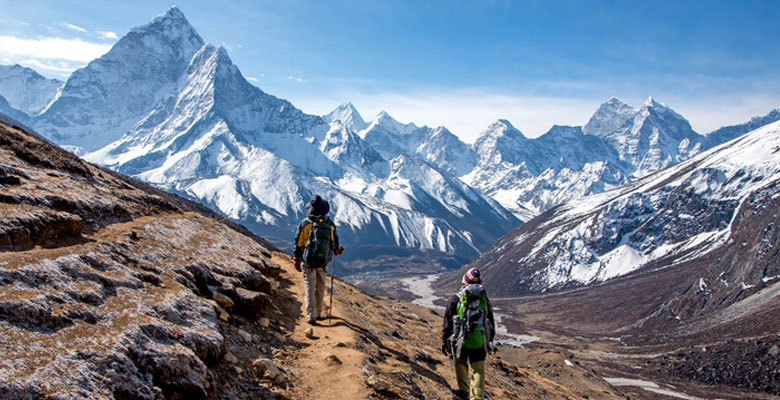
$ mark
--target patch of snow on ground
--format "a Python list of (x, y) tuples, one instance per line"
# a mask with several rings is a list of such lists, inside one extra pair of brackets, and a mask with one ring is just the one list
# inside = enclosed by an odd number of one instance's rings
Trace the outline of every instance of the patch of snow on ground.
[(574, 366), (572, 362), (567, 359), (565, 359), (564, 362), (567, 366), (572, 367)]
[(688, 400), (705, 400), (705, 399), (681, 393), (671, 389), (665, 388), (653, 382), (634, 379), (622, 378), (604, 378), (608, 383), (616, 387), (625, 386), (630, 386), (637, 387), (655, 393), (677, 398)]
[(433, 309), (443, 310), (445, 308), (434, 304), (435, 301), (440, 299), (440, 297), (436, 296), (432, 287), (433, 282), (434, 282), (443, 275), (441, 274), (431, 274), (423, 278), (416, 276), (403, 279), (400, 281), (402, 285), (406, 286), (409, 291), (418, 297), (411, 303)]
[(501, 322), (506, 315), (494, 312), (494, 316), (496, 325), (496, 338), (495, 342), (503, 345), (507, 345), (515, 347), (521, 347), (525, 344), (540, 340), (540, 338), (532, 335), (528, 335), (509, 333), (507, 327)]

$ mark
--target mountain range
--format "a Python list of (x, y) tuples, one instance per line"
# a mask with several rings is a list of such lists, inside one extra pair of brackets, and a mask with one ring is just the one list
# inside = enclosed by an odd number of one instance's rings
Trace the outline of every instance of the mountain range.
[(245, 80), (225, 49), (206, 43), (175, 6), (146, 25), (135, 28), (117, 42), (109, 52), (75, 72), (64, 82), (47, 80), (31, 70), (16, 66), (0, 68), (0, 111), (30, 125), (50, 139), (89, 160), (200, 202), (282, 246), (288, 246), (300, 219), (304, 217), (303, 203), (315, 192), (330, 200), (334, 217), (346, 245), (418, 248), (473, 259), (516, 226), (566, 201), (616, 188), (692, 157), (753, 128), (780, 118), (778, 110), (741, 126), (724, 128), (706, 136), (696, 133), (682, 116), (650, 98), (637, 110), (613, 97), (602, 105), (584, 127), (555, 126), (539, 138), (529, 139), (504, 119), (491, 124), (471, 146), (463, 142), (448, 129), (399, 123), (384, 111), (367, 123), (351, 103), (344, 103), (326, 116), (307, 115), (289, 102), (266, 93)]

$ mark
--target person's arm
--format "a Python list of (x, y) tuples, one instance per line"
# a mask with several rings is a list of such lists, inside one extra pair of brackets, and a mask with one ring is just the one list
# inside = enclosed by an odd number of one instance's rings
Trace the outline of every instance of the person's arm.
[(295, 247), (293, 255), (293, 260), (301, 260), (303, 251), (303, 247), (301, 244), (301, 237), (303, 229), (305, 225), (305, 221), (299, 224), (298, 231), (294, 239)]
[(453, 322), (453, 317), (457, 311), (457, 296), (455, 295), (450, 298), (450, 300), (445, 310), (443, 320), (443, 324), (441, 338), (442, 336), (442, 343), (446, 345), (448, 340), (452, 334), (454, 329)]

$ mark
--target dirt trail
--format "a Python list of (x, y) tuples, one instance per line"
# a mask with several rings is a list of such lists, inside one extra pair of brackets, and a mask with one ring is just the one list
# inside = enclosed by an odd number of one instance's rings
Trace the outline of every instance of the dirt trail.
[[(357, 399), (366, 398), (369, 393), (362, 376), (362, 369), (365, 354), (355, 349), (356, 343), (354, 332), (340, 317), (344, 315), (343, 304), (339, 301), (334, 301), (333, 319), (321, 321), (316, 326), (308, 325), (304, 299), (304, 284), (302, 274), (295, 269), (287, 256), (275, 254), (274, 258), (283, 269), (282, 275), (293, 283), (289, 289), (301, 303), (297, 313), (295, 328), (290, 337), (292, 341), (307, 344), (292, 356), (292, 367), (297, 377), (297, 383), (292, 395), (307, 399)], [(307, 338), (305, 333), (308, 328), (312, 328), (315, 335), (311, 338)], [(327, 308), (330, 291), (330, 279), (325, 298)], [(327, 360), (328, 355), (334, 355), (341, 363)]]

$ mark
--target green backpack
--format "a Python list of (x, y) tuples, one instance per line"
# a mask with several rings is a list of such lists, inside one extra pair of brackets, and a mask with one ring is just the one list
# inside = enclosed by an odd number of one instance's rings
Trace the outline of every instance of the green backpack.
[(488, 302), (486, 293), (484, 287), (480, 284), (470, 284), (463, 287), (459, 293), (460, 300), (457, 306), (458, 315), (454, 318), (455, 321), (453, 334), (456, 339), (456, 356), (460, 357), (461, 351), (464, 348), (471, 350), (480, 349), (488, 350), (488, 342), (490, 325), (487, 320), (488, 314)]
[(325, 268), (333, 258), (334, 234), (335, 227), (330, 222), (328, 218), (324, 217), (309, 217), (310, 224), (308, 234), (307, 244), (304, 249), (303, 258), (308, 265), (312, 268)]

